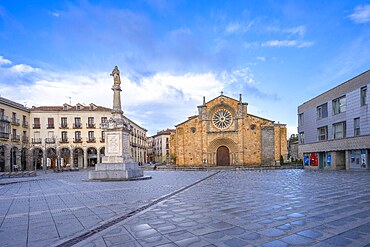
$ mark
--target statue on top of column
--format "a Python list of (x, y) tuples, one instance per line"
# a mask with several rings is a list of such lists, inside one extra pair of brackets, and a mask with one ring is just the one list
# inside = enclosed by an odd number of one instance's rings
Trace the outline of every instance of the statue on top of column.
[(114, 85), (120, 85), (121, 83), (120, 76), (120, 72), (118, 68), (118, 66), (115, 66), (111, 74), (112, 77), (113, 75), (114, 79)]

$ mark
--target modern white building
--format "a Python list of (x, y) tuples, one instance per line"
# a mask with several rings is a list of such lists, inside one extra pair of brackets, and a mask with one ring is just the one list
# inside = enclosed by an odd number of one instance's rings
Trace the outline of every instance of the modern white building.
[(370, 85), (370, 70), (369, 70), (331, 89), (304, 103), (298, 107), (298, 123), (299, 145), (299, 152), (304, 158), (305, 168), (318, 169), (330, 169), (335, 170), (344, 169), (348, 170), (353, 169), (370, 169), (370, 107), (369, 109), (370, 99), (367, 92)]

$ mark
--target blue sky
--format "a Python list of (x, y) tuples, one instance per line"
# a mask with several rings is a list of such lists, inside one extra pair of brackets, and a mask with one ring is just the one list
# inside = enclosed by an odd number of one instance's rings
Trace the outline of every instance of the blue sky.
[(208, 100), (217, 97), (222, 90), (225, 95), (236, 98), (242, 92), (244, 101), (249, 103), (248, 110), (251, 114), (288, 124), (288, 134), (296, 133), (297, 117), (297, 106), (325, 91), (369, 69), (370, 65), (370, 1), (191, 1), (161, 0), (116, 1), (33, 1), (1, 0), (0, 5), (0, 96), (28, 105), (60, 105), (71, 102), (88, 104), (92, 102), (103, 106), (112, 107), (112, 88), (113, 80), (109, 75), (116, 64), (121, 72), (123, 110), (127, 116), (147, 129), (150, 135), (162, 129), (171, 128), (195, 114), (203, 96)]

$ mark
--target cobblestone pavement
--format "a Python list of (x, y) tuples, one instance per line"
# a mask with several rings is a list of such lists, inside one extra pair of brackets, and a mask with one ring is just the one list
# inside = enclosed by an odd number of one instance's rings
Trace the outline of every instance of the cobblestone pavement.
[[(81, 182), (81, 177), (88, 174), (82, 172), (68, 175), (54, 174), (46, 175), (43, 180), (0, 186), (0, 246), (40, 246), (59, 245), (99, 225), (103, 225), (113, 221), (118, 216), (153, 202), (148, 208), (99, 232), (90, 232), (89, 238), (81, 239), (75, 246), (365, 246), (370, 245), (370, 172), (336, 172), (293, 170), (255, 170), (253, 171), (222, 171), (212, 176), (213, 172), (191, 172), (165, 171), (145, 172), (154, 179), (142, 181), (111, 183), (95, 183)], [(190, 187), (180, 192), (172, 194), (160, 201), (154, 199), (177, 190), (185, 186)]]
[(123, 182), (90, 182), (82, 181), (88, 178), (88, 171), (53, 173), (46, 174), (39, 172), (37, 177), (0, 179), (0, 246), (49, 246), (61, 240), (83, 232), (97, 225), (149, 203), (157, 198), (179, 189), (211, 174), (206, 172), (178, 172), (166, 171), (160, 172), (146, 171), (145, 175), (153, 175), (152, 179), (139, 181)]

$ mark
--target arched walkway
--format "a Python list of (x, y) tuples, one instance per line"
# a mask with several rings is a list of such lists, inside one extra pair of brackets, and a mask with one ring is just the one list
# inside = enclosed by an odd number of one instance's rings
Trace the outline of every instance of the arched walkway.
[(18, 152), (19, 152), (17, 147), (12, 147), (10, 151), (10, 164), (11, 168), (10, 166), (11, 171), (16, 171), (20, 169), (17, 163), (17, 156)]
[(47, 163), (47, 168), (51, 168), (52, 169), (56, 168), (57, 164), (57, 153), (55, 148), (49, 148), (46, 150), (47, 160), (46, 165)]
[(73, 152), (73, 165), (71, 166), (76, 167), (83, 167), (84, 165), (84, 152), (82, 148), (75, 148)]
[(100, 154), (99, 163), (102, 163), (102, 159), (105, 155), (105, 147), (102, 147), (99, 152)]
[(21, 154), (21, 167), (23, 168), (20, 168), (24, 171), (27, 170), (27, 154), (28, 150), (25, 148), (23, 148)]
[(87, 158), (88, 166), (95, 166), (95, 165), (97, 162), (97, 152), (96, 148), (91, 147), (87, 149)]
[(4, 146), (0, 146), (0, 172), (4, 172), (5, 170), (5, 157), (6, 147)]
[(36, 165), (36, 169), (42, 169), (43, 163), (43, 150), (39, 148), (36, 148), (32, 150), (32, 159), (33, 167), (34, 169)]
[(60, 159), (61, 165), (61, 167), (67, 167), (68, 163), (70, 165), (71, 152), (70, 152), (69, 148), (61, 148), (60, 151), (60, 155), (61, 161)]

